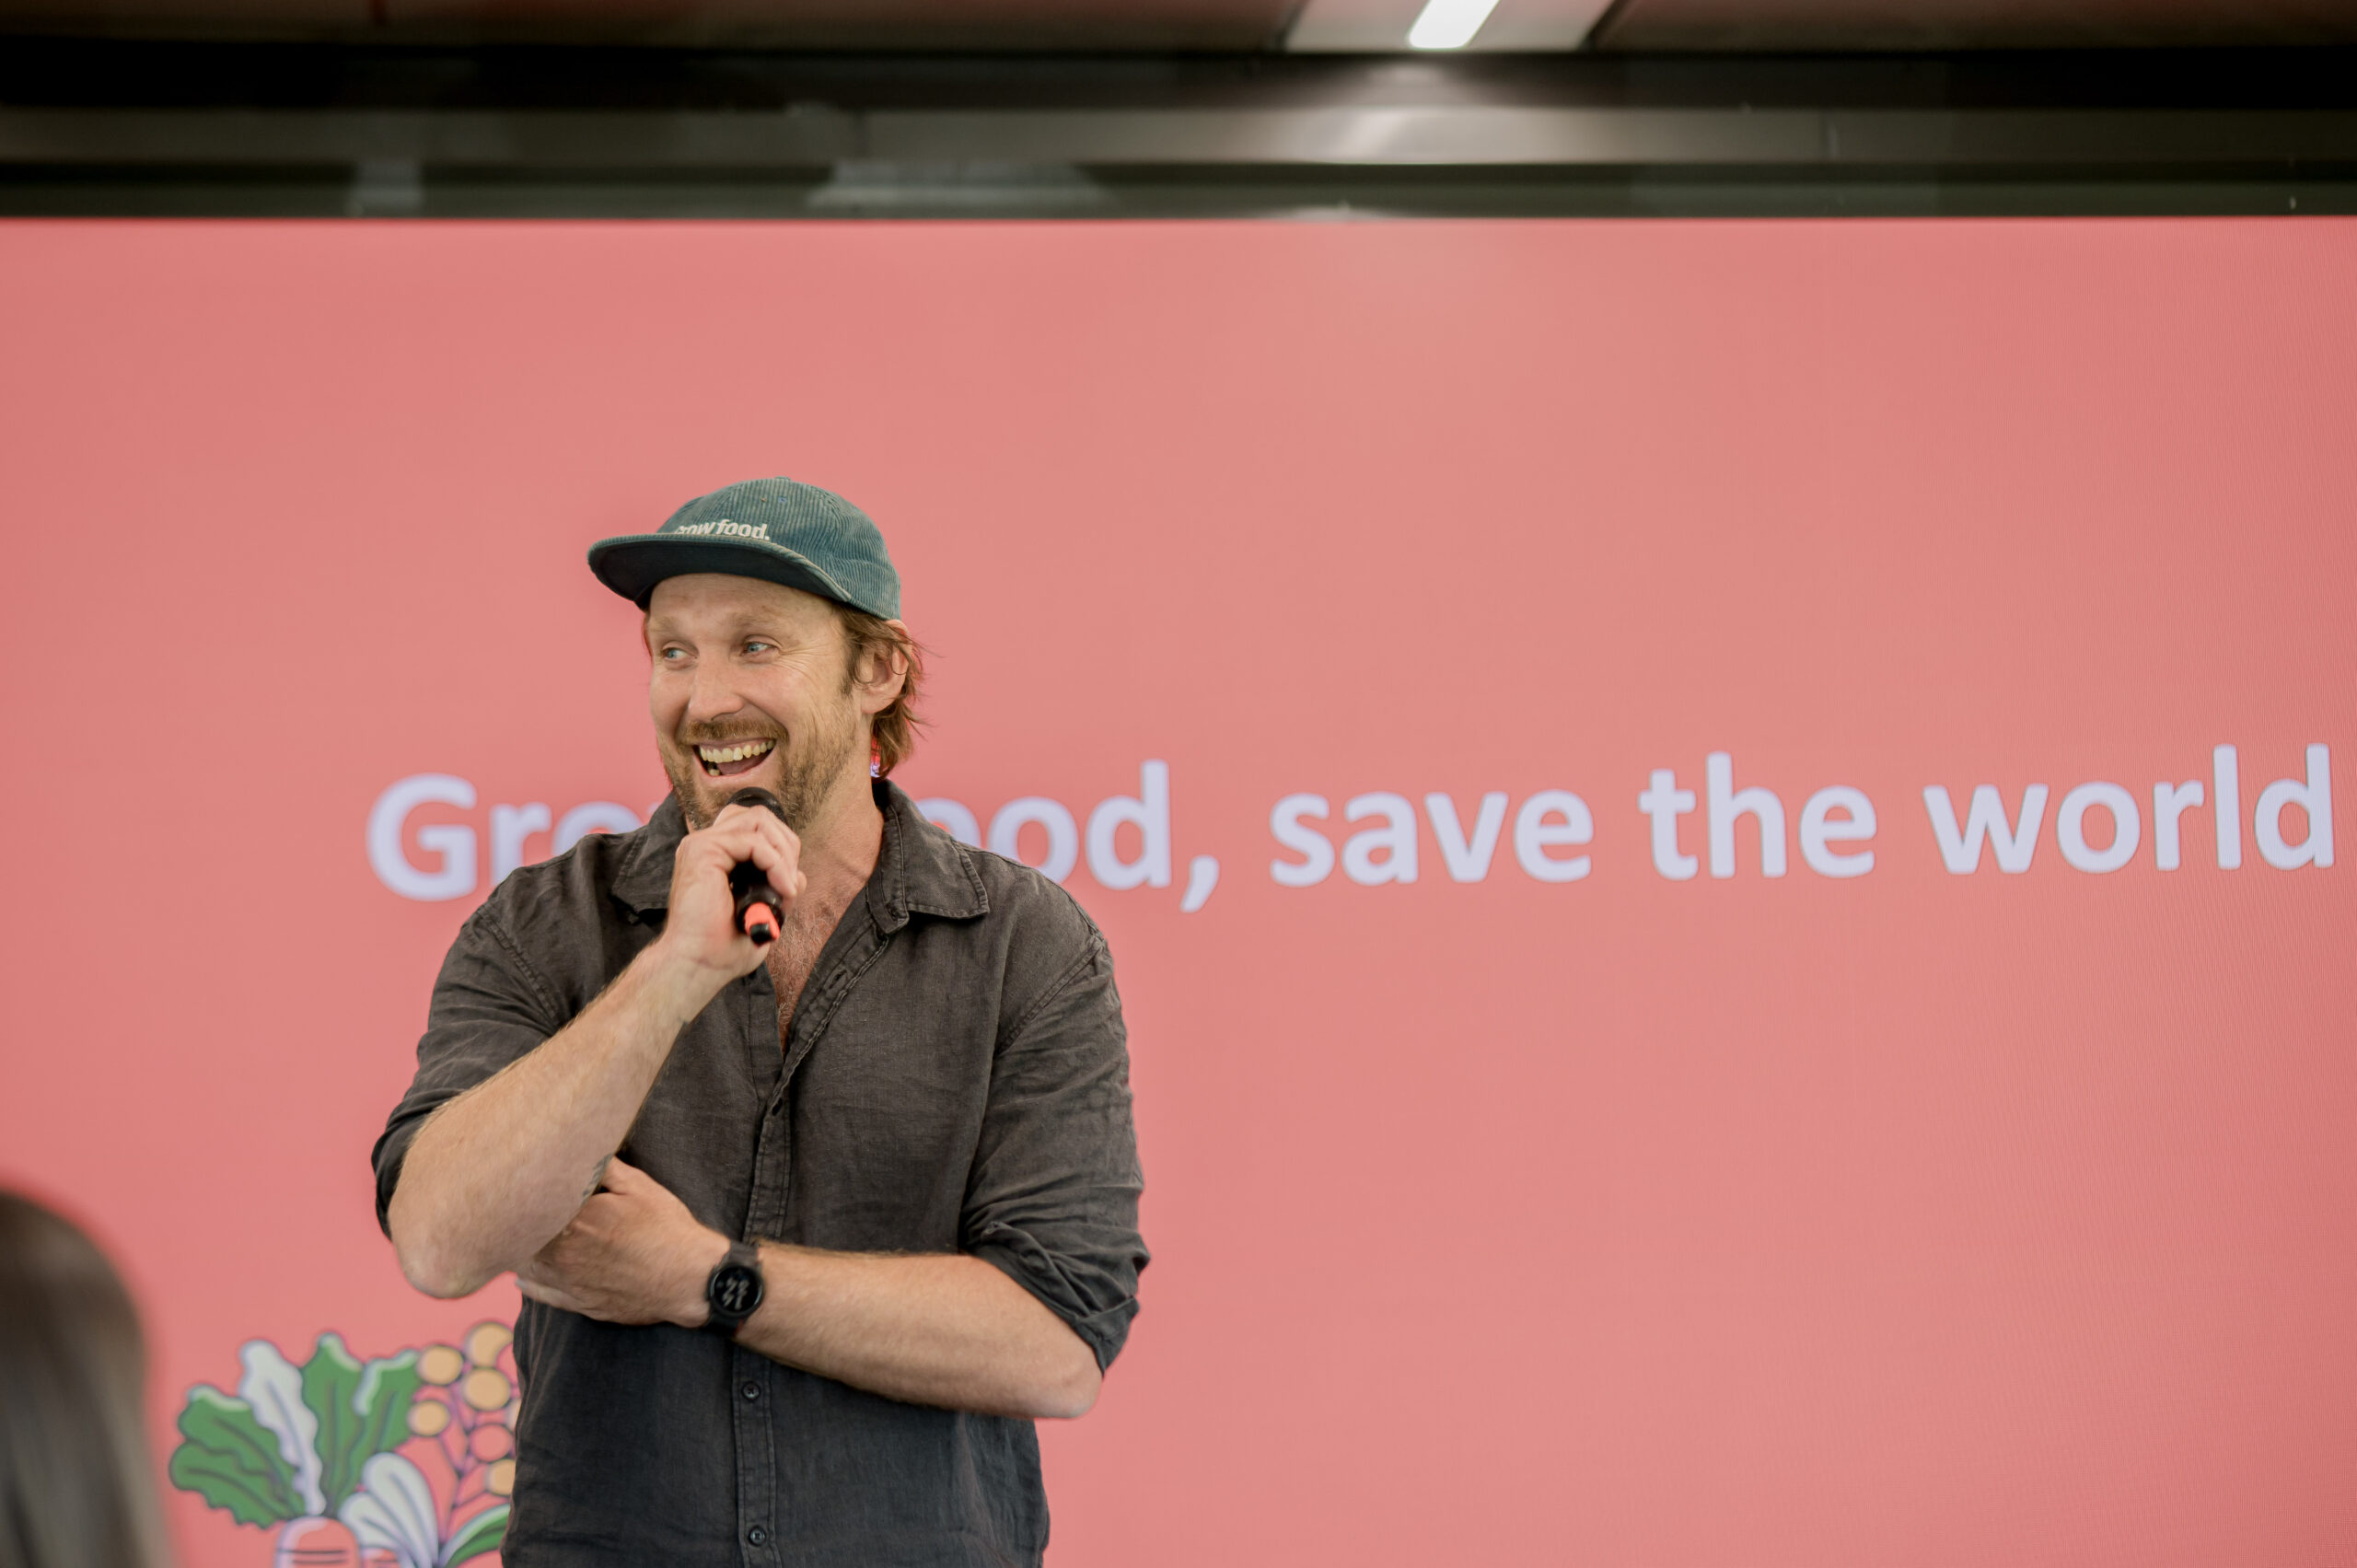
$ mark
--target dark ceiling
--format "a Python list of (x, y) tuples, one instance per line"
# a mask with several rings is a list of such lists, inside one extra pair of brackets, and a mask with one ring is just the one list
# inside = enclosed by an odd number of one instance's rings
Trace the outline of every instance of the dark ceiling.
[[(552, 43), (887, 52), (1255, 52), (1289, 47), (1401, 49), (1421, 0), (0, 0), (0, 31), (74, 36), (441, 44)], [(1473, 48), (1580, 48), (1600, 52), (1831, 52), (2357, 43), (2357, 0), (1502, 0)]]
[(1838, 52), (2292, 45), (2357, 41), (2357, 5), (2345, 0), (1628, 0), (1613, 8), (1590, 40), (1590, 47), (1629, 51)]
[(848, 217), (1549, 216), (2357, 213), (2357, 0), (1499, 0), (1463, 50), (1412, 51), (1406, 41), (1427, 0), (0, 0), (0, 215)]
[(1076, 51), (1128, 52), (1256, 51), (1275, 45), (1286, 22), (1289, 0), (563, 0), (556, 5), (520, 0), (0, 0), (0, 26), (85, 35), (466, 44), (563, 43), (630, 46), (857, 51)]

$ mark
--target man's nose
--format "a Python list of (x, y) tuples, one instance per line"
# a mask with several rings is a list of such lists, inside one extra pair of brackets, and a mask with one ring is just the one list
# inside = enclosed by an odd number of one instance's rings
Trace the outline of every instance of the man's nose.
[(703, 722), (734, 713), (743, 705), (743, 699), (734, 689), (726, 668), (708, 661), (699, 666), (695, 673), (686, 716), (690, 722)]

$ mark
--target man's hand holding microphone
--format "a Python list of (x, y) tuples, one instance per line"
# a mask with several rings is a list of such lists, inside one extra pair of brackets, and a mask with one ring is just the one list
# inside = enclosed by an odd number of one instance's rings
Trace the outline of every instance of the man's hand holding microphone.
[(735, 794), (707, 828), (684, 837), (676, 854), (668, 915), (662, 941), (679, 957), (721, 977), (720, 984), (749, 972), (763, 960), (765, 947), (782, 933), (784, 910), (802, 894), (807, 879), (799, 868), (800, 839), (784, 821), (783, 806), (770, 791), (748, 787)]

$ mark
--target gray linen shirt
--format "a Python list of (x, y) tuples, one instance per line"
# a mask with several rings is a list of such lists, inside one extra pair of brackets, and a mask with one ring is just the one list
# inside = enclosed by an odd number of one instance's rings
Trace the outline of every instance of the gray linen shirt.
[[(781, 1051), (775, 993), (765, 967), (731, 984), (682, 1031), (620, 1151), (724, 1234), (844, 1250), (971, 1254), (996, 1265), (1070, 1325), (1108, 1366), (1125, 1339), (1146, 1253), (1135, 1225), (1139, 1192), (1124, 1029), (1104, 937), (1069, 895), (1031, 870), (960, 843), (923, 819), (898, 787), (877, 784), (885, 827), (877, 866), (816, 960)], [(515, 1341), (522, 1389), (513, 1515), (503, 1556), (510, 1568), (651, 1563), (736, 1568), (1039, 1563), (1049, 1530), (1036, 1437), (1030, 1422), (905, 1404), (785, 1366), (699, 1330), (612, 1325), (527, 1301)], [(660, 932), (683, 818), (674, 799), (635, 833), (589, 837), (563, 855), (509, 874), (460, 931), (436, 982), (416, 1075), (374, 1151), (380, 1225), (412, 1139), (431, 1111), (534, 1049), (580, 1012)]]

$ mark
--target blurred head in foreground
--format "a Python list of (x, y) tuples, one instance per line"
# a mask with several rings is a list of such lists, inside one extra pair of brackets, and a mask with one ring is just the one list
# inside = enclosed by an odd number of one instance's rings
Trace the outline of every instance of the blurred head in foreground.
[(0, 1190), (0, 1568), (160, 1568), (166, 1559), (143, 1419), (144, 1347), (135, 1310), (119, 1276), (93, 1242), (73, 1225), (26, 1198)]

